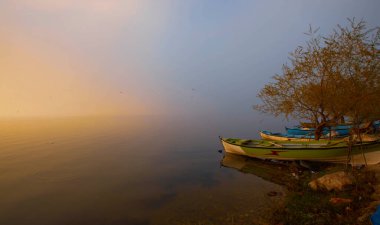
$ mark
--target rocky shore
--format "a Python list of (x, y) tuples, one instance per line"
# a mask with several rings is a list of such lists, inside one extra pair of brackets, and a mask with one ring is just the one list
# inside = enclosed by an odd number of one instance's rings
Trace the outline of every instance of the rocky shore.
[(380, 165), (373, 165), (366, 167), (353, 167), (340, 164), (332, 164), (301, 162), (282, 162), (264, 161), (233, 155), (226, 155), (222, 162), (223, 166), (236, 169), (244, 173), (250, 173), (269, 181), (276, 183), (285, 187), (286, 191), (284, 194), (270, 191), (266, 194), (270, 197), (281, 195), (280, 201), (276, 201), (276, 206), (268, 214), (265, 220), (259, 222), (256, 220), (254, 224), (269, 225), (269, 224), (280, 225), (293, 225), (297, 224), (308, 225), (320, 225), (331, 224), (338, 225), (342, 224), (363, 225), (371, 225), (370, 217), (375, 211), (380, 202)]
[(380, 205), (380, 165), (358, 168), (349, 167), (347, 168), (343, 165), (327, 165), (318, 172), (299, 169), (294, 177), (293, 181), (286, 185), (289, 191), (282, 207), (281, 207), (273, 213), (271, 224), (283, 225), (288, 224), (308, 224), (312, 225), (333, 224), (337, 225), (341, 224), (370, 225), (370, 217), (375, 211), (377, 206)]
[(372, 165), (367, 167), (368, 172), (373, 174), (374, 178), (375, 178), (372, 184), (373, 190), (373, 192), (371, 196), (371, 201), (368, 206), (364, 208), (360, 211), (360, 215), (358, 219), (359, 222), (363, 222), (367, 221), (370, 216), (374, 213), (376, 209), (380, 204), (380, 164), (375, 164), (377, 165)]

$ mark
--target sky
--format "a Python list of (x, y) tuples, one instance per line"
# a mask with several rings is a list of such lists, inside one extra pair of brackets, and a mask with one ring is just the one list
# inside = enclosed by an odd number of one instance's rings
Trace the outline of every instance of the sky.
[(370, 27), (380, 26), (380, 0), (271, 0), (135, 0), (0, 0), (0, 117), (99, 115), (166, 115), (171, 116), (202, 115), (221, 115), (227, 117), (241, 117), (258, 115), (251, 107), (260, 102), (256, 96), (261, 88), (277, 73), (281, 73), (281, 66), (288, 61), (288, 55), (299, 45), (303, 45), (309, 38), (304, 34), (310, 26), (319, 27), (321, 35), (328, 35), (337, 24), (348, 25), (347, 18), (365, 19)]

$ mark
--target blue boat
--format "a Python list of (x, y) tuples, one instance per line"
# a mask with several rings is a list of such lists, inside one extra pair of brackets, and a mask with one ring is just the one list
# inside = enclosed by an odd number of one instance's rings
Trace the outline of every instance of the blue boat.
[[(322, 131), (322, 135), (329, 135), (330, 133), (334, 136), (345, 136), (349, 135), (350, 130), (352, 126), (350, 125), (338, 125), (340, 126), (330, 127), (332, 128), (326, 127), (324, 127)], [(285, 126), (286, 132), (289, 135), (304, 135), (302, 136), (309, 135), (314, 135), (316, 129), (314, 128), (308, 128), (299, 126), (296, 126), (291, 128)]]
[[(322, 135), (329, 135), (330, 133), (335, 136), (348, 136), (352, 127), (354, 127), (351, 125), (339, 125), (335, 126), (329, 127), (324, 127), (322, 131)], [(299, 126), (295, 126), (290, 128), (289, 127), (285, 127), (286, 129), (286, 133), (289, 135), (314, 135), (315, 133), (315, 128), (311, 128)], [(380, 131), (380, 121), (378, 120), (374, 122), (373, 122), (372, 126), (375, 131), (376, 132)], [(365, 127), (365, 125), (363, 124), (359, 126), (361, 127)]]
[[(304, 141), (310, 141), (315, 139), (314, 133), (310, 135), (309, 134), (303, 135), (286, 134), (280, 133), (276, 133), (264, 130), (259, 132), (262, 139), (266, 140), (279, 141), (299, 141), (297, 142)], [(329, 135), (323, 135), (319, 138), (322, 140), (326, 140), (330, 139), (330, 137)], [(331, 137), (331, 138), (336, 139), (343, 138), (343, 136), (333, 136), (335, 137)]]

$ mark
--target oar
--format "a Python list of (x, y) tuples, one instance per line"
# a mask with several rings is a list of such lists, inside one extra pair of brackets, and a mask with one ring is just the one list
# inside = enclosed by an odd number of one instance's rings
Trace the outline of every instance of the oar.
[(341, 140), (343, 141), (339, 141), (324, 145), (324, 148), (326, 146), (327, 147), (334, 146), (341, 143), (346, 142), (345, 140)]
[(278, 144), (274, 142), (267, 142), (275, 146), (280, 147), (285, 147), (282, 145)]

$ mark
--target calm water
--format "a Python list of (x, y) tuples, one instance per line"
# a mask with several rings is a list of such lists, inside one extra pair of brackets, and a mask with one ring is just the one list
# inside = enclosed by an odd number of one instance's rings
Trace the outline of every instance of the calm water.
[(268, 191), (283, 191), (280, 186), (270, 183), (256, 176), (219, 166), (223, 155), (216, 151), (221, 148), (217, 135), (228, 132), (228, 127), (206, 120), (197, 122), (178, 119), (165, 119), (154, 117), (133, 117), (129, 118), (89, 118), (43, 119), (0, 121), (0, 224), (12, 225), (17, 224), (23, 225), (66, 224), (96, 225), (101, 224), (233, 224), (240, 221), (247, 224), (259, 221), (278, 200), (267, 196)]

